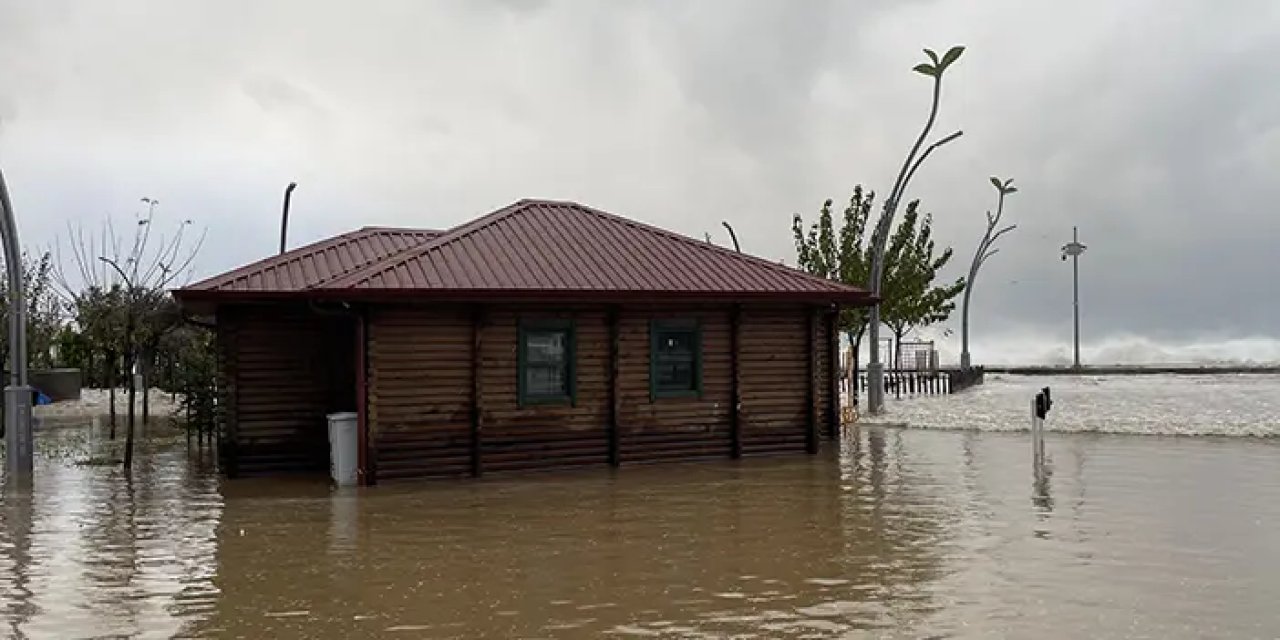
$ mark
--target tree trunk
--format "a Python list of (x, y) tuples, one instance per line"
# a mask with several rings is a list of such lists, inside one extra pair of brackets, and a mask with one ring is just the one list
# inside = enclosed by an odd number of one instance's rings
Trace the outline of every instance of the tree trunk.
[(136, 360), (136, 349), (133, 344), (134, 322), (132, 310), (130, 310), (127, 318), (126, 329), (126, 348), (129, 354), (126, 360), (125, 372), (128, 378), (128, 420), (123, 467), (126, 473), (131, 472), (133, 457), (135, 422), (135, 403), (136, 387), (132, 371), (133, 365)]
[(150, 364), (151, 350), (147, 349), (138, 361), (138, 366), (141, 379), (142, 393), (142, 424), (145, 426), (149, 424), (149, 403), (150, 373), (151, 369)]
[(893, 363), (892, 370), (901, 370), (901, 344), (903, 335), (901, 332), (894, 330)]
[(116, 363), (115, 354), (107, 351), (105, 359), (104, 381), (109, 390), (109, 420), (110, 426), (109, 439), (114, 440), (116, 433), (116, 394), (114, 370)]
[(862, 336), (855, 332), (851, 331), (846, 333), (850, 341), (851, 347), (851, 363), (849, 380), (850, 396), (851, 402), (853, 407), (857, 407), (858, 403), (859, 381), (860, 345)]

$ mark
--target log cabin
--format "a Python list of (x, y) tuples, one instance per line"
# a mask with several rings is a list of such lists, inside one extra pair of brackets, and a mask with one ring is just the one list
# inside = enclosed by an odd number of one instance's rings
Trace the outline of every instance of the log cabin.
[(837, 319), (841, 306), (867, 306), (873, 299), (865, 291), (582, 205), (563, 201), (523, 200), (446, 231), (368, 227), (286, 252), (174, 291), (186, 314), (210, 318), (217, 331), (221, 459), (229, 476), (323, 471), (328, 467), (327, 413), (357, 413), (359, 481), (365, 485), (393, 479), (481, 475), (489, 473), (819, 451), (820, 441), (838, 436)]

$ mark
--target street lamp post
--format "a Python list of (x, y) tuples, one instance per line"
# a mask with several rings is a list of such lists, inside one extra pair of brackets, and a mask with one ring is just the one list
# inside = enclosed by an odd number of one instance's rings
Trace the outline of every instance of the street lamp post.
[(950, 49), (940, 58), (931, 50), (924, 50), (933, 63), (917, 65), (913, 70), (934, 79), (933, 93), (929, 115), (924, 127), (908, 153), (887, 199), (871, 239), (868, 289), (876, 301), (870, 308), (867, 327), (869, 342), (872, 346), (867, 369), (867, 413), (874, 415), (882, 412), (884, 403), (884, 368), (878, 348), (881, 318), (880, 301), (886, 249), (896, 210), (914, 174), (933, 151), (961, 136), (962, 132), (958, 131), (937, 141), (920, 151), (936, 121), (941, 93), (941, 83), (945, 70), (961, 56), (965, 48), (958, 46)]
[(2, 173), (0, 173), (0, 227), (9, 285), (9, 335), (10, 377), (9, 384), (5, 389), (4, 424), (5, 428), (7, 473), (10, 481), (25, 482), (30, 480), (33, 470), (32, 391), (28, 383), (27, 368), (26, 307), (20, 247), (14, 213)]
[(997, 231), (996, 229), (1003, 215), (1003, 206), (1006, 195), (1017, 192), (1017, 187), (1011, 186), (1012, 178), (1003, 181), (993, 176), (990, 180), (999, 192), (997, 211), (994, 215), (988, 210), (987, 215), (987, 228), (975, 254), (964, 288), (962, 315), (962, 331), (961, 370), (971, 369), (971, 355), (969, 349), (969, 304), (975, 280), (979, 270), (986, 260), (997, 253), (1000, 249), (992, 248), (994, 243), (1001, 235), (1016, 229), (1016, 225), (1010, 225)]
[(1062, 247), (1062, 260), (1065, 261), (1069, 255), (1072, 261), (1073, 277), (1074, 351), (1073, 367), (1077, 369), (1081, 368), (1080, 351), (1080, 326), (1079, 303), (1079, 281), (1078, 258), (1088, 248), (1079, 242), (1078, 235), (1078, 227), (1073, 227), (1073, 241)]

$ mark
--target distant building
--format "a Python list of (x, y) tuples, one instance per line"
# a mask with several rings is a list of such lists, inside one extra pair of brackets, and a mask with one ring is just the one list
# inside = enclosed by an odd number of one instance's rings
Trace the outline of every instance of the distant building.
[(838, 332), (833, 330), (838, 306), (865, 306), (871, 300), (865, 291), (574, 203), (526, 199), (447, 231), (366, 228), (293, 250), (175, 291), (187, 313), (215, 318), (218, 335), (224, 465), (231, 475), (322, 471), (328, 466), (326, 413), (352, 410), (359, 415), (359, 476), (366, 485), (387, 479), (815, 451), (821, 438), (834, 436), (837, 423)]

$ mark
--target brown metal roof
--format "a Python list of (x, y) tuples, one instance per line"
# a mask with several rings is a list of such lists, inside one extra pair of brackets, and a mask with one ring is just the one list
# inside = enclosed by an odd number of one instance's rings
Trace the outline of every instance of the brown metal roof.
[(435, 230), (379, 227), (365, 227), (270, 257), (185, 287), (179, 293), (208, 292), (295, 292), (320, 286), (371, 265), (387, 257), (429, 241), (443, 233)]
[(442, 233), (423, 230), (366, 228), (276, 256), (176, 291), (180, 300), (222, 300), (275, 298), (285, 295), (327, 299), (504, 300), (643, 300), (801, 301), (819, 303), (868, 304), (873, 300), (867, 291), (571, 202), (525, 199)]
[(869, 301), (865, 291), (572, 202), (524, 200), (448, 231), (430, 241), (316, 288), (328, 292), (365, 292), (466, 293), (494, 297), (533, 293), (554, 297), (649, 297), (740, 299), (790, 298), (850, 302)]

